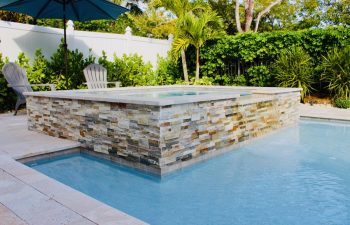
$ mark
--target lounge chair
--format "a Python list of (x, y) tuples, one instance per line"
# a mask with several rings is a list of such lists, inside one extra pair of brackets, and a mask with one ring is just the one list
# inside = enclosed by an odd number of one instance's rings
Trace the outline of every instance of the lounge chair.
[(22, 94), (25, 92), (32, 92), (32, 86), (49, 86), (53, 92), (55, 89), (55, 85), (53, 84), (29, 84), (27, 76), (25, 71), (23, 68), (16, 64), (11, 62), (4, 65), (2, 69), (4, 76), (8, 83), (8, 87), (11, 87), (15, 92), (17, 96), (17, 101), (15, 107), (15, 111), (14, 115), (16, 115), (18, 110), (19, 106), (26, 103), (26, 97)]
[(98, 89), (107, 88), (108, 86), (108, 84), (115, 84), (115, 87), (119, 87), (120, 86), (120, 82), (108, 82), (107, 79), (107, 70), (102, 66), (98, 64), (91, 64), (84, 69), (84, 74), (88, 88), (89, 89)]

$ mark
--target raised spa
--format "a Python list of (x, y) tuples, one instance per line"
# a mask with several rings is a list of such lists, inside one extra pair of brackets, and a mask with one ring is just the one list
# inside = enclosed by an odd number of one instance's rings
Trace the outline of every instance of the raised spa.
[(33, 92), (27, 93), (28, 124), (30, 130), (38, 131), (53, 136), (80, 141), (84, 147), (99, 155), (112, 158), (116, 162), (156, 174), (164, 174), (191, 164), (211, 157), (226, 151), (239, 143), (285, 126), (295, 125), (299, 118), (298, 108), (301, 89), (275, 88), (218, 87), (212, 86), (163, 86), (161, 87), (147, 87), (45, 92)]

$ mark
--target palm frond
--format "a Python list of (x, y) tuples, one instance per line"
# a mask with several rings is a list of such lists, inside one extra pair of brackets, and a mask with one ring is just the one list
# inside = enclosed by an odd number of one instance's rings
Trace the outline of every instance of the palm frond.
[(186, 38), (183, 36), (178, 36), (174, 41), (172, 45), (171, 54), (172, 58), (176, 61), (179, 57), (182, 50), (186, 50), (188, 47), (190, 43), (188, 40), (188, 38)]

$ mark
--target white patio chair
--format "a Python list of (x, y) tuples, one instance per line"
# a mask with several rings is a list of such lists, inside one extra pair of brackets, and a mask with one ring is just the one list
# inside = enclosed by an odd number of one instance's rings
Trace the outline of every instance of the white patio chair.
[(5, 64), (2, 69), (5, 78), (8, 83), (8, 87), (11, 87), (15, 92), (17, 96), (17, 101), (15, 107), (15, 111), (14, 115), (16, 115), (18, 110), (19, 106), (26, 103), (26, 99), (24, 95), (22, 94), (25, 92), (33, 92), (32, 87), (35, 86), (49, 86), (52, 91), (56, 90), (55, 89), (55, 85), (53, 84), (30, 84), (27, 77), (26, 72), (23, 68), (18, 65), (14, 63), (10, 62), (10, 63)]
[(107, 88), (108, 86), (108, 84), (114, 84), (116, 88), (120, 86), (120, 82), (108, 82), (107, 79), (107, 70), (102, 66), (98, 64), (91, 64), (85, 68), (83, 72), (86, 80), (86, 83), (88, 87), (88, 89), (98, 89)]

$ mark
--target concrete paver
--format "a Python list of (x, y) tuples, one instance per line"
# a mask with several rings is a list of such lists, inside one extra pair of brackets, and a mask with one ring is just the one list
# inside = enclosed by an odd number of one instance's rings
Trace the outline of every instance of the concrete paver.
[(13, 225), (26, 225), (27, 223), (25, 222), (16, 215), (6, 207), (2, 204), (0, 202), (0, 216), (1, 220), (0, 224)]
[(41, 134), (27, 130), (26, 121), (26, 115), (14, 116), (10, 114), (0, 114), (0, 225), (6, 225), (10, 224), (17, 225), (56, 225), (60, 224), (85, 225), (99, 224), (124, 225), (131, 224), (129, 225), (147, 224), (139, 220), (92, 198), (57, 181), (14, 160), (42, 154), (56, 152), (62, 150), (75, 148), (81, 145), (77, 142), (60, 139)]
[[(41, 193), (2, 170), (0, 172), (0, 202), (22, 219), (29, 224), (43, 225), (52, 224), (67, 224), (84, 219), (83, 217), (49, 197)], [(90, 225), (96, 224), (85, 218), (85, 224)]]
[(327, 107), (319, 105), (314, 105), (312, 106), (308, 104), (300, 104), (300, 116), (306, 118), (320, 119), (331, 120), (350, 121), (350, 109), (343, 109), (332, 107)]
[(0, 151), (9, 154), (12, 158), (28, 157), (34, 155), (45, 153), (57, 151), (59, 150), (72, 148), (80, 146), (80, 143), (68, 140), (60, 139), (35, 132), (27, 130), (27, 119), (26, 115), (14, 116), (11, 114), (0, 114)]

